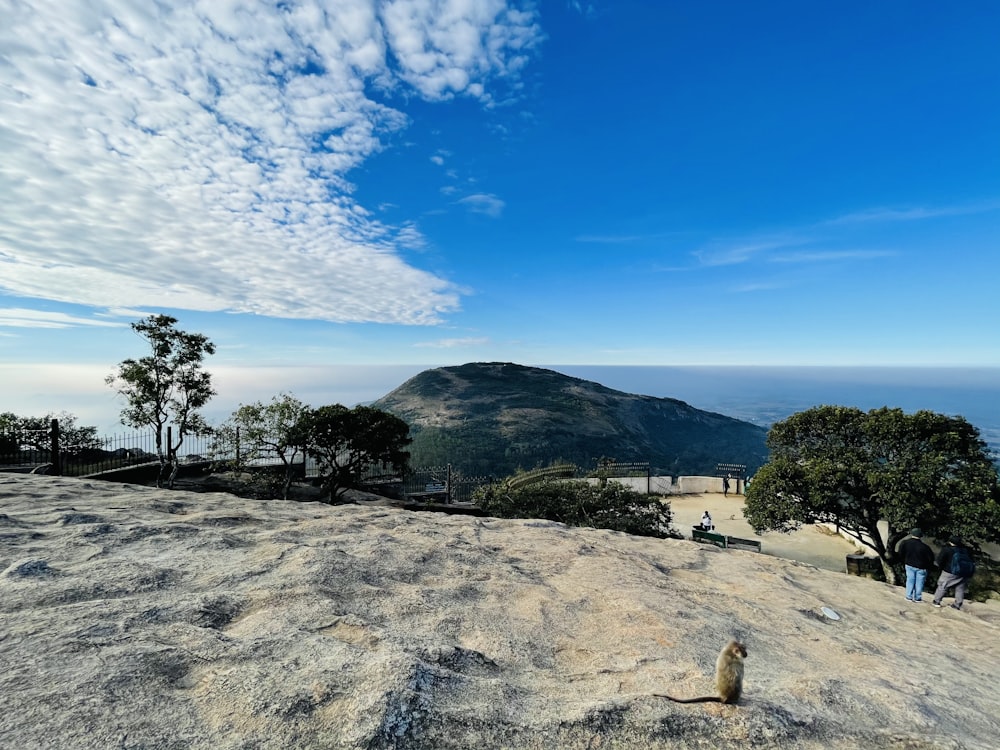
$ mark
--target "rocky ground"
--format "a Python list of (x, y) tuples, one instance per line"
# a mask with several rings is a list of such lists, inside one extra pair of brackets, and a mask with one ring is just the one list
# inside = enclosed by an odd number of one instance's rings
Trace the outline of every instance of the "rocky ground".
[[(1000, 607), (974, 602), (961, 612), (906, 602), (888, 585), (768, 555), (554, 524), (410, 512), (389, 507), (246, 500), (222, 493), (199, 494), (43, 476), (0, 475), (0, 748), (843, 748), (1000, 748), (996, 674), (1000, 674)], [(741, 705), (674, 704), (651, 694), (709, 694), (716, 651), (732, 636), (747, 642), (746, 683)]]

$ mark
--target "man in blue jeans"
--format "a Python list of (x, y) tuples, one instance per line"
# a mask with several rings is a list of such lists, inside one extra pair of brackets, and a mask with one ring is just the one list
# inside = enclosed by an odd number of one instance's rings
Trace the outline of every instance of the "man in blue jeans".
[(916, 602), (922, 602), (922, 597), (927, 571), (934, 562), (934, 554), (932, 549), (922, 541), (922, 532), (920, 528), (914, 528), (910, 530), (909, 537), (901, 543), (897, 549), (903, 560), (906, 574), (906, 600)]

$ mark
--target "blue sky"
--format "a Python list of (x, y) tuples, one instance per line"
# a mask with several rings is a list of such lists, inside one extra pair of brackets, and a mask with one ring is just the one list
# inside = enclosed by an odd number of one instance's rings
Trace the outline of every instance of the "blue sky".
[(349, 402), (377, 397), (423, 367), (489, 360), (576, 365), (1000, 366), (1000, 44), (1000, 4), (886, 0), (877, 3), (429, 0), (134, 3), (130, 0), (0, 1), (0, 381), (0, 411), (116, 409), (102, 380), (119, 360), (144, 353), (128, 323), (151, 313), (167, 312), (219, 345), (209, 364), (226, 403), (268, 398), (279, 390)]

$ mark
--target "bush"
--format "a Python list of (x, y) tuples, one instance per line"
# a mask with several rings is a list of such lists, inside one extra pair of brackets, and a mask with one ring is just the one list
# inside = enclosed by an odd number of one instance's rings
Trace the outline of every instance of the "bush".
[(597, 486), (581, 481), (563, 481), (546, 480), (531, 484), (513, 487), (505, 483), (478, 488), (473, 494), (473, 500), (489, 515), (506, 518), (542, 518), (576, 526), (609, 529), (631, 534), (661, 538), (680, 538), (680, 534), (671, 528), (672, 514), (669, 504), (656, 497), (643, 495), (617, 482), (610, 482), (603, 486)]

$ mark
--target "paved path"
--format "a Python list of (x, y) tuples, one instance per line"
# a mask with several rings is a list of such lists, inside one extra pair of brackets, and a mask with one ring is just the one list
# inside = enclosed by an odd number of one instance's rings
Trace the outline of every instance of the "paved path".
[(756, 536), (742, 514), (744, 497), (730, 493), (727, 498), (720, 493), (706, 493), (692, 495), (676, 495), (669, 498), (674, 517), (674, 526), (690, 540), (692, 526), (699, 523), (703, 512), (707, 509), (711, 513), (717, 533), (762, 541), (762, 553), (807, 563), (823, 569), (846, 572), (846, 555), (856, 551), (855, 546), (839, 535), (830, 534), (826, 528), (809, 525), (789, 534), (771, 532)]

